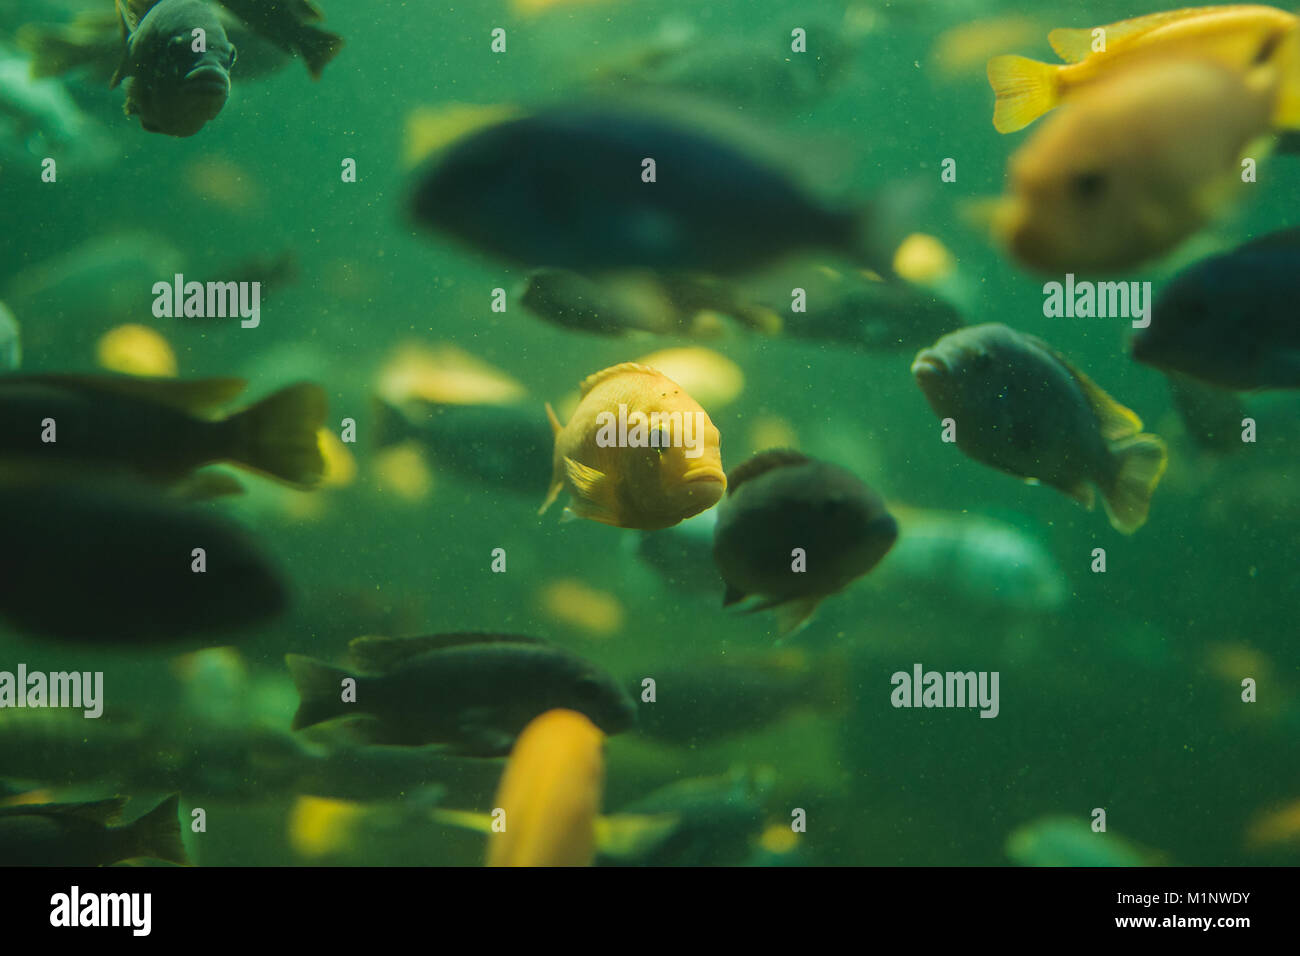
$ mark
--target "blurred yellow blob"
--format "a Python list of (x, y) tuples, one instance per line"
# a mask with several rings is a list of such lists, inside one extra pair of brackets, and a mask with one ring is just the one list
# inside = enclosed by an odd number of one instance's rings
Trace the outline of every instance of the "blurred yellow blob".
[(321, 428), (318, 432), (318, 445), (325, 463), (325, 469), (322, 479), (322, 485), (326, 487), (344, 487), (349, 485), (355, 480), (357, 469), (355, 457), (334, 431), (328, 428)]
[(177, 375), (178, 367), (174, 352), (163, 336), (149, 327), (137, 324), (126, 324), (110, 330), (101, 337), (96, 348), (96, 358), (100, 366), (111, 371), (138, 376), (160, 376), (173, 377)]
[(417, 446), (407, 443), (386, 449), (378, 453), (373, 460), (377, 486), (384, 491), (390, 491), (408, 502), (418, 502), (427, 498), (433, 489), (435, 477)]
[(931, 51), (931, 62), (945, 79), (953, 79), (968, 73), (975, 73), (983, 79), (987, 59), (1008, 50), (1035, 44), (1041, 35), (1041, 27), (1032, 20), (1021, 16), (1007, 16), (961, 24), (945, 31), (938, 37)]
[(448, 103), (435, 107), (416, 107), (406, 116), (403, 161), (408, 168), (416, 165), (434, 153), (481, 128), (515, 117), (522, 112), (518, 107), (506, 105)]
[(11, 807), (47, 804), (55, 801), (53, 791), (45, 789), (38, 789), (12, 795), (0, 800), (0, 806)]
[(505, 830), (490, 835), (487, 866), (590, 866), (596, 851), (596, 821), (602, 799), (604, 778), (603, 733), (583, 714), (559, 708), (538, 716), (523, 729), (512, 750), (495, 799), (495, 807), (504, 811)]
[(733, 362), (717, 352), (703, 347), (693, 346), (658, 351), (635, 360), (637, 364), (645, 365), (658, 370), (679, 385), (707, 410), (719, 408), (732, 403), (744, 389), (744, 376), (742, 370)]
[(200, 677), (215, 674), (220, 676), (224, 683), (228, 684), (247, 680), (248, 674), (247, 665), (238, 649), (231, 646), (220, 646), (200, 650), (176, 656), (170, 661), (170, 669), (175, 676), (184, 681), (190, 681)]
[(624, 609), (622, 603), (613, 595), (608, 592), (595, 589), (576, 579), (561, 579), (549, 583), (540, 592), (540, 604), (544, 613), (558, 621), (579, 629), (597, 637), (605, 637), (620, 631), (624, 620)]
[(939, 281), (950, 275), (955, 270), (955, 260), (940, 240), (930, 235), (915, 233), (910, 235), (903, 241), (895, 252), (893, 266), (896, 273), (902, 278), (915, 283), (924, 285)]
[(352, 802), (309, 796), (299, 796), (290, 811), (288, 830), (289, 843), (296, 853), (306, 858), (318, 858), (347, 848), (353, 840), (357, 822), (365, 815), (366, 807)]
[(798, 438), (793, 426), (788, 420), (775, 415), (761, 415), (754, 420), (749, 429), (748, 436), (749, 447), (756, 451), (777, 448), (798, 449)]
[(516, 15), (533, 16), (557, 7), (570, 6), (591, 6), (606, 0), (511, 0), (511, 9)]
[(416, 344), (401, 347), (380, 372), (378, 390), (381, 398), (395, 406), (413, 399), (445, 404), (509, 404), (523, 398), (527, 393), (523, 385), (506, 373), (454, 346), (448, 345), (432, 348)]
[(761, 848), (770, 853), (781, 854), (791, 852), (797, 847), (798, 837), (788, 824), (777, 823), (768, 826), (763, 832), (759, 841)]
[(260, 205), (260, 195), (253, 178), (249, 176), (241, 166), (230, 160), (220, 157), (208, 156), (191, 161), (184, 169), (183, 180), (188, 189), (200, 198), (238, 211), (247, 210)]
[(1259, 849), (1300, 840), (1300, 801), (1295, 801), (1278, 809), (1257, 815), (1248, 826), (1246, 837), (1246, 844), (1249, 849)]

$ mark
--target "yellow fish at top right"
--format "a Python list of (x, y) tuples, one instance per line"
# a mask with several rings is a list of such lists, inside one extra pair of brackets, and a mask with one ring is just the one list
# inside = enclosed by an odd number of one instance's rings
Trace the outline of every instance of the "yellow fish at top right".
[(1276, 59), (1281, 77), (1273, 113), (1273, 126), (1285, 129), (1300, 128), (1300, 17), (1273, 7), (1258, 5), (1225, 5), (1160, 12), (1096, 28), (1051, 30), (1047, 39), (1064, 64), (1050, 64), (1015, 55), (996, 56), (988, 62), (987, 74), (996, 97), (993, 124), (1001, 134), (1020, 130), (1111, 71), (1139, 60), (1163, 57), (1209, 59), (1234, 70), (1246, 71)]

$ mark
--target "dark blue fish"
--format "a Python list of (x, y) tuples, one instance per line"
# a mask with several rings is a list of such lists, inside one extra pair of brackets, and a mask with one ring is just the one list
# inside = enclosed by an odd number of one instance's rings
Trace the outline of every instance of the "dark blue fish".
[(1234, 389), (1300, 388), (1300, 323), (1297, 319), (1297, 305), (1300, 301), (1300, 229), (1288, 229), (1248, 243), (1227, 254), (1200, 261), (1175, 277), (1163, 290), (1153, 306), (1150, 325), (1136, 336), (1131, 347), (1136, 360), (1172, 372), (1181, 372), (1210, 383)]
[[(720, 274), (751, 271), (793, 252), (815, 249), (841, 252), (886, 271), (888, 258), (865, 249), (864, 217), (855, 211), (829, 208), (813, 198), (789, 176), (717, 138), (662, 118), (602, 106), (557, 108), (490, 126), (456, 143), (420, 175), (410, 203), (416, 220), (495, 256), (521, 265), (591, 271), (635, 268), (696, 270)], [(643, 182), (643, 161), (654, 159), (656, 182)]]

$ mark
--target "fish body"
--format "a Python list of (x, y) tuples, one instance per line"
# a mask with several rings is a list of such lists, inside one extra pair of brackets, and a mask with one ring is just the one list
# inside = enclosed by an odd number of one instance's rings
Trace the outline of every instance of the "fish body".
[[(713, 548), (714, 563), (726, 584), (725, 606), (755, 595), (763, 600), (757, 609), (776, 608), (781, 635), (787, 636), (804, 623), (821, 601), (872, 569), (889, 552), (897, 536), (897, 524), (878, 495), (847, 470), (791, 451), (778, 450), (759, 453), (730, 472), (730, 489), (719, 509)], [(805, 566), (796, 567), (802, 553)]]
[[(609, 735), (627, 729), (635, 720), (634, 706), (606, 673), (565, 650), (531, 638), (509, 635), (449, 634), (423, 638), (391, 639), (375, 637), (361, 638), (351, 643), (357, 669), (337, 668), (293, 654), (286, 659), (302, 700), (293, 724), (295, 730), (341, 716), (365, 715), (377, 722), (370, 731), (375, 742), (414, 746), (442, 743), (461, 755), (498, 756), (508, 752), (522, 728), (537, 715), (554, 708), (569, 708), (586, 714)], [(355, 705), (340, 701), (341, 680), (352, 676), (357, 682)]]
[(183, 865), (188, 862), (181, 842), (178, 815), (178, 797), (173, 795), (133, 823), (122, 826), (113, 825), (121, 814), (126, 800), (117, 798), (88, 803), (25, 805), (0, 808), (0, 866), (100, 866), (135, 857), (149, 857)]
[[(0, 616), (22, 633), (90, 643), (134, 645), (180, 642), (197, 636), (228, 635), (281, 613), (289, 599), (278, 570), (240, 529), (207, 513), (98, 478), (93, 483), (68, 481), (42, 472), (0, 480), (0, 539), (8, 543), (0, 557)], [(205, 571), (195, 570), (195, 548), (203, 548)]]
[[(307, 488), (317, 483), (324, 469), (315, 431), (324, 424), (326, 396), (318, 386), (303, 383), (283, 390), (242, 411), (216, 420), (203, 417), (244, 388), (240, 379), (177, 381), (106, 375), (49, 375), (11, 375), (0, 379), (0, 461), (45, 464), (79, 464), (121, 470), (162, 482), (176, 481), (202, 465), (227, 461), (274, 477)], [(44, 440), (52, 427), (54, 441)]]
[[(651, 530), (669, 527), (715, 505), (726, 488), (726, 476), (721, 467), (719, 433), (704, 410), (680, 386), (656, 369), (634, 363), (622, 363), (591, 375), (581, 384), (582, 399), (567, 425), (561, 425), (548, 404), (547, 408), (555, 435), (551, 489), (541, 511), (545, 511), (563, 490), (571, 494), (569, 509), (577, 516), (619, 527)], [(637, 432), (638, 413), (645, 422)]]
[[(416, 220), (488, 253), (520, 265), (597, 272), (623, 269), (692, 270), (721, 274), (751, 271), (799, 250), (824, 249), (856, 253), (861, 217), (855, 212), (829, 208), (813, 199), (788, 175), (713, 136), (656, 116), (601, 107), (561, 107), (490, 126), (458, 141), (421, 173), (411, 203)], [(644, 181), (647, 159), (655, 162), (655, 181)]]
[(230, 71), (236, 61), (236, 51), (227, 36), (217, 9), (205, 0), (115, 0), (122, 20), (125, 47), (120, 65), (109, 83), (113, 87), (128, 79), (124, 109), (128, 116), (139, 116), (143, 130), (179, 137), (193, 136), (222, 111), (230, 92)]
[(1210, 61), (1167, 60), (1112, 73), (1055, 115), (1014, 155), (1009, 164), (1010, 197), (995, 215), (995, 230), (1019, 262), (1045, 273), (1082, 273), (1126, 269), (1166, 254), (1212, 219), (1232, 198), (1243, 196), (1240, 159), (1268, 131), (1270, 106), (1276, 85), (1276, 73), (1265, 66), (1246, 76)]
[[(1209, 384), (1229, 389), (1300, 388), (1300, 323), (1296, 322), (1295, 309), (1300, 290), (1300, 229), (1290, 229), (1250, 242), (1226, 254), (1201, 261), (1176, 276), (1161, 291), (1152, 308), (1150, 325), (1136, 334), (1131, 348), (1135, 359), (1169, 372), (1182, 373)], [(1238, 415), (1233, 425), (1239, 430), (1241, 421)]]
[(602, 801), (604, 781), (604, 734), (582, 713), (557, 708), (537, 716), (524, 728), (511, 752), (493, 804), (505, 813), (505, 831), (490, 835), (487, 866), (587, 866), (594, 860), (597, 844), (596, 823)]
[(953, 332), (918, 354), (912, 366), (913, 375), (938, 417), (955, 421), (956, 445), (972, 458), (1017, 476), (1049, 485), (1092, 507), (1094, 485), (1100, 488), (1113, 527), (1130, 534), (1146, 521), (1151, 495), (1166, 465), (1165, 445), (1158, 437), (1141, 433), (1142, 423), (1133, 412), (1118, 403), (1042, 341), (999, 324), (985, 324)]
[(1002, 134), (1019, 130), (1049, 110), (1124, 68), (1161, 59), (1203, 59), (1240, 73), (1275, 60), (1282, 74), (1282, 88), (1270, 110), (1279, 125), (1293, 127), (1300, 122), (1300, 18), (1281, 9), (1259, 5), (1227, 5), (1164, 11), (1093, 29), (1056, 29), (1049, 34), (1049, 41), (1066, 64), (1047, 64), (1016, 56), (997, 56), (988, 62), (988, 77), (996, 96), (994, 125)]

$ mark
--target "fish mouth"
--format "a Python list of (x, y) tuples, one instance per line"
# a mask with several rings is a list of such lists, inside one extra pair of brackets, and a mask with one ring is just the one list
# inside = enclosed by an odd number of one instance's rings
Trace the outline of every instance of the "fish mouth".
[(726, 476), (719, 468), (711, 466), (689, 469), (683, 476), (682, 480), (684, 484), (693, 485), (711, 483), (717, 483), (722, 485), (725, 490)]
[(927, 379), (936, 379), (948, 374), (950, 370), (946, 363), (938, 356), (930, 350), (924, 350), (917, 355), (911, 366), (911, 374), (919, 381)]
[(228, 96), (230, 83), (225, 73), (217, 68), (208, 66), (198, 68), (187, 74), (184, 80), (186, 91), (214, 98)]

